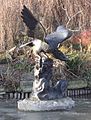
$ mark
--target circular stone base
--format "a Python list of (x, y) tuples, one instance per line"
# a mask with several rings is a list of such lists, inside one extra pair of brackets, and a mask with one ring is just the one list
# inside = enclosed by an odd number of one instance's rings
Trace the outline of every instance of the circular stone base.
[(56, 100), (40, 101), (42, 100), (37, 101), (33, 101), (29, 99), (26, 99), (18, 101), (18, 109), (24, 111), (43, 111), (58, 110), (67, 110), (72, 108), (73, 106), (74, 108), (75, 103), (71, 98), (67, 97), (68, 98), (64, 98)]

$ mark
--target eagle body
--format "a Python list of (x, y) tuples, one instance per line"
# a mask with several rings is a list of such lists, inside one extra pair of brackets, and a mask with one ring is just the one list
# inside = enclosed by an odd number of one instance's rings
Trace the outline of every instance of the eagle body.
[[(53, 32), (47, 35), (46, 36), (44, 39), (44, 41), (43, 41), (39, 39), (35, 39), (35, 38), (31, 41), (28, 43), (25, 44), (29, 46), (34, 48), (33, 49), (34, 54), (36, 54), (40, 55), (42, 51), (44, 54), (50, 53), (53, 54), (54, 58), (64, 61), (67, 61), (68, 59), (62, 52), (58, 50), (59, 43), (60, 44), (61, 44), (66, 40), (72, 36), (72, 32), (62, 25), (61, 25), (57, 27), (56, 31)], [(23, 21), (30, 30), (30, 34), (32, 30), (33, 32), (35, 28), (38, 23), (38, 19), (37, 21), (36, 19), (31, 12), (26, 6), (24, 6), (22, 12), (21, 11)]]

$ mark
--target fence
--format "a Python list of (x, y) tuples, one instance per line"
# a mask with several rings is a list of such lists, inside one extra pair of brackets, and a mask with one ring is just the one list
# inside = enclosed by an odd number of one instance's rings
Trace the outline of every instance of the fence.
[[(74, 98), (78, 97), (77, 98), (79, 97), (80, 99), (81, 97), (84, 98), (89, 98), (87, 97), (91, 96), (91, 88), (82, 88), (84, 89), (80, 88), (82, 89), (68, 89), (66, 93), (66, 97), (67, 96)], [(29, 98), (31, 94), (31, 92), (7, 92), (3, 94), (2, 93), (2, 98), (13, 99), (19, 99), (17, 100), (22, 99)]]

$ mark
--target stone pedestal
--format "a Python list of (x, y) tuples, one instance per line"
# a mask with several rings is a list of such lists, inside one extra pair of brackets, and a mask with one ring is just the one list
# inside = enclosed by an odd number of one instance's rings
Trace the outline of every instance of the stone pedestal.
[(18, 109), (22, 111), (49, 111), (53, 110), (51, 111), (56, 110), (70, 110), (73, 106), (74, 108), (75, 103), (71, 98), (67, 97), (65, 98), (63, 98), (55, 100), (45, 100), (47, 101), (36, 100), (26, 99), (18, 101)]
[(31, 95), (29, 99), (26, 99), (18, 101), (18, 109), (24, 111), (42, 111), (59, 110), (66, 110), (72, 108), (74, 105), (74, 101), (70, 98), (66, 97), (67, 86), (68, 86), (67, 80), (61, 79), (57, 81), (55, 85), (52, 84), (53, 80), (52, 81), (53, 73), (53, 60), (47, 57), (40, 57), (39, 55), (35, 55), (35, 61), (34, 74), (34, 78), (32, 91)]
[(54, 87), (53, 85), (52, 87), (52, 76), (53, 76), (52, 72), (53, 64), (53, 60), (48, 58), (44, 58), (42, 61), (39, 57), (36, 57), (36, 64), (34, 70), (34, 76), (33, 87), (31, 95), (29, 99), (26, 99), (18, 101), (18, 109), (24, 111), (42, 111), (59, 110), (65, 110), (70, 109), (74, 106), (74, 102), (71, 98), (67, 97), (66, 96), (67, 85), (67, 80), (59, 80)]

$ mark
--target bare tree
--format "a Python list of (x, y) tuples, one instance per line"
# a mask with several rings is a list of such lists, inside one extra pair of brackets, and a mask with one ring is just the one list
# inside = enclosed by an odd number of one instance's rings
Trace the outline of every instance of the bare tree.
[[(14, 42), (16, 39), (17, 34), (22, 31), (25, 31), (26, 29), (21, 19), (21, 10), (23, 5), (25, 5), (29, 8), (30, 8), (32, 12), (35, 16), (45, 27), (48, 32), (50, 32), (54, 30), (58, 25), (63, 24), (69, 28), (70, 29), (77, 31), (82, 30), (91, 26), (91, 15), (90, 17), (91, 9), (91, 4), (90, 0), (50, 0), (52, 1), (48, 0), (0, 0), (0, 51), (4, 51), (5, 49), (9, 49), (13, 46)], [(38, 30), (36, 33), (37, 34)]]

